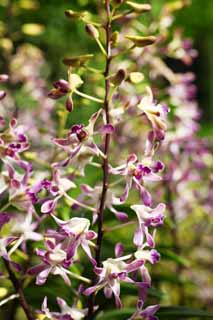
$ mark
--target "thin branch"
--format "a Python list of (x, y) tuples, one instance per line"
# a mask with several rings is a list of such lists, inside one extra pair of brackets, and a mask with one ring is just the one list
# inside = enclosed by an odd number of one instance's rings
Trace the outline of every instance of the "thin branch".
[(28, 320), (35, 320), (35, 319), (32, 314), (29, 306), (26, 300), (23, 290), (21, 282), (17, 279), (15, 274), (13, 272), (8, 261), (4, 259), (4, 263), (9, 275), (9, 278), (11, 281), (15, 290), (19, 296), (19, 300), (22, 307), (25, 313)]
[[(98, 214), (98, 235), (96, 244), (97, 246), (96, 251), (96, 255), (95, 257), (98, 268), (101, 266), (101, 251), (103, 236), (103, 227), (104, 215), (105, 203), (108, 187), (109, 180), (108, 157), (110, 142), (110, 134), (106, 134), (105, 138), (105, 142), (104, 151), (105, 156), (102, 167), (103, 169), (103, 177), (102, 192), (101, 196), (99, 209)], [(104, 108), (106, 116), (106, 121), (108, 125), (110, 122), (109, 106), (110, 102), (110, 81), (109, 77), (110, 73), (110, 65), (112, 57), (111, 56), (111, 19), (110, 0), (105, 0), (105, 7), (107, 15), (107, 22), (105, 27), (106, 37), (107, 54), (106, 59), (106, 64), (104, 76), (105, 76), (105, 91)], [(90, 320), (94, 318), (93, 310), (94, 310), (95, 297), (94, 294), (90, 296), (88, 310), (88, 315), (87, 319)]]

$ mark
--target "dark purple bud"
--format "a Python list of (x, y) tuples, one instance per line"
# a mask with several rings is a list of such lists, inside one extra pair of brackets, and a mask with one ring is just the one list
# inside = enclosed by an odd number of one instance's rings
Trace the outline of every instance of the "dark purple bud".
[(70, 87), (69, 82), (63, 79), (61, 79), (53, 83), (53, 86), (57, 89), (58, 89), (63, 92), (66, 93), (68, 93), (70, 91)]
[(66, 95), (67, 94), (59, 89), (53, 89), (48, 93), (48, 97), (52, 99), (56, 100)]
[(73, 106), (73, 101), (71, 96), (69, 96), (66, 101), (66, 108), (68, 112), (72, 112), (73, 110), (74, 104)]

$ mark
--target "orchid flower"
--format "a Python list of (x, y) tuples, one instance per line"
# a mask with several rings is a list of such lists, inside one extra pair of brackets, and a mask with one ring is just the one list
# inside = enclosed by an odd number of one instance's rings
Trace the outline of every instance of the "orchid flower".
[(116, 306), (120, 308), (122, 304), (120, 298), (120, 283), (121, 281), (133, 283), (135, 282), (130, 278), (129, 278), (128, 274), (137, 270), (144, 264), (144, 260), (135, 260), (129, 263), (123, 262), (128, 259), (132, 256), (125, 256), (113, 259), (113, 258), (106, 259), (103, 263), (103, 267), (99, 268), (95, 267), (94, 270), (97, 275), (99, 279), (97, 284), (85, 290), (84, 293), (85, 295), (89, 295), (95, 292), (95, 293), (104, 288), (104, 293), (107, 298), (111, 298), (112, 294), (113, 294), (115, 298)]
[(100, 110), (92, 115), (87, 126), (82, 125), (84, 124), (73, 125), (68, 133), (66, 138), (62, 139), (63, 138), (56, 138), (53, 140), (55, 144), (64, 150), (68, 155), (68, 157), (64, 160), (54, 164), (54, 166), (67, 166), (72, 159), (78, 154), (82, 147), (84, 147), (85, 152), (90, 152), (94, 155), (99, 156), (105, 157), (104, 156), (103, 152), (102, 152), (94, 141), (94, 127), (96, 122), (98, 118), (102, 112), (102, 108)]
[(49, 274), (58, 275), (60, 275), (63, 279), (67, 285), (71, 285), (70, 279), (69, 279), (68, 275), (70, 272), (66, 268), (73, 262), (71, 261), (67, 261), (67, 252), (62, 243), (56, 243), (55, 239), (50, 239), (52, 240), (48, 240), (45, 242), (47, 249), (47, 251), (39, 249), (36, 250), (36, 254), (42, 259), (43, 263), (39, 265), (33, 267), (28, 270), (28, 273), (31, 275), (37, 274), (36, 280), (36, 284), (39, 285), (43, 285), (46, 281)]
[(9, 254), (10, 255), (22, 244), (29, 240), (35, 241), (39, 241), (43, 239), (43, 237), (40, 233), (33, 231), (37, 228), (38, 224), (37, 222), (33, 222), (32, 220), (33, 216), (33, 209), (30, 209), (26, 215), (22, 214), (17, 215), (13, 220), (14, 223), (12, 227), (11, 232), (13, 234), (17, 237), (17, 240), (13, 247), (10, 249)]
[(167, 128), (165, 120), (169, 109), (162, 105), (158, 104), (156, 105), (154, 102), (153, 95), (152, 91), (150, 87), (147, 87), (147, 93), (141, 100), (137, 107), (145, 114), (147, 118), (150, 122), (157, 138), (161, 141), (164, 137), (165, 132)]
[(7, 128), (2, 132), (0, 134), (0, 154), (1, 158), (8, 157), (6, 156), (13, 158), (17, 160), (21, 159), (20, 158), (19, 154), (28, 149), (29, 147), (28, 139), (27, 138), (22, 127), (21, 126), (17, 126), (17, 121), (14, 117), (10, 122), (9, 124), (9, 128)]
[(161, 177), (156, 174), (164, 168), (163, 162), (158, 161), (154, 163), (151, 158), (143, 159), (143, 161), (139, 162), (137, 157), (135, 154), (131, 154), (128, 158), (126, 164), (120, 166), (115, 168), (110, 168), (110, 173), (117, 175), (125, 176), (126, 184), (124, 192), (120, 198), (121, 203), (125, 202), (128, 197), (129, 191), (131, 188), (133, 183), (136, 188), (140, 191), (141, 198), (145, 205), (150, 206), (152, 201), (151, 195), (146, 189), (143, 184), (144, 182), (149, 181), (160, 181)]
[(164, 212), (166, 207), (163, 203), (160, 203), (157, 207), (153, 209), (147, 206), (141, 205), (135, 205), (131, 206), (131, 209), (135, 211), (138, 219), (139, 224), (138, 228), (135, 233), (134, 239), (134, 243), (138, 246), (142, 246), (143, 242), (145, 236), (150, 247), (154, 247), (154, 240), (153, 236), (149, 233), (148, 228), (150, 226), (155, 228), (162, 225), (164, 217), (163, 212)]
[(85, 252), (88, 256), (90, 260), (94, 265), (95, 261), (92, 256), (90, 248), (90, 246), (95, 246), (91, 240), (95, 239), (97, 236), (95, 232), (91, 230), (89, 230), (90, 225), (90, 221), (88, 219), (84, 218), (79, 218), (75, 217), (71, 219), (66, 221), (60, 220), (60, 219), (53, 215), (52, 216), (55, 221), (59, 226), (61, 230), (65, 235), (65, 237), (69, 239), (68, 241), (67, 250), (67, 259), (70, 259), (75, 255), (76, 251), (80, 245)]

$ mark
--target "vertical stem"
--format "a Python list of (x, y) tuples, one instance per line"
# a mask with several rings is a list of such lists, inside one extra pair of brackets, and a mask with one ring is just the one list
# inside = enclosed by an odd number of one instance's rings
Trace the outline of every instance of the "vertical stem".
[[(98, 233), (96, 245), (96, 254), (95, 258), (98, 268), (101, 264), (101, 249), (103, 237), (103, 225), (104, 215), (105, 203), (108, 187), (109, 176), (108, 163), (108, 157), (110, 142), (110, 134), (106, 134), (105, 137), (104, 153), (105, 155), (102, 166), (103, 172), (103, 179), (102, 190), (99, 209), (98, 214)], [(112, 60), (111, 53), (111, 17), (110, 4), (110, 0), (105, 0), (105, 8), (107, 16), (107, 20), (105, 28), (106, 36), (107, 55), (106, 57), (105, 78), (105, 92), (104, 107), (106, 118), (107, 125), (110, 123), (109, 107), (110, 101), (110, 81), (109, 77), (111, 58)], [(87, 319), (90, 320), (94, 317), (93, 313), (95, 298), (94, 294), (90, 296), (89, 302), (88, 315)]]
[(32, 314), (30, 310), (30, 308), (28, 304), (24, 295), (23, 289), (21, 284), (18, 279), (17, 279), (10, 266), (10, 263), (6, 260), (4, 260), (4, 263), (9, 275), (9, 277), (12, 283), (14, 288), (19, 295), (19, 300), (22, 307), (25, 313), (28, 320), (35, 320), (35, 319)]

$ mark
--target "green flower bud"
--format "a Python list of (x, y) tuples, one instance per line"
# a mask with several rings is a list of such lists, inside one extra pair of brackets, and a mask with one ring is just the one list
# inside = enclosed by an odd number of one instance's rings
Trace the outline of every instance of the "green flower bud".
[(66, 10), (65, 12), (65, 16), (69, 18), (76, 19), (81, 19), (85, 17), (86, 13), (87, 12), (78, 12), (71, 10)]
[(120, 32), (116, 31), (112, 33), (111, 38), (111, 42), (114, 47), (118, 42), (119, 38), (119, 33)]
[(145, 36), (147, 37), (138, 36), (126, 35), (125, 38), (133, 42), (136, 47), (143, 47), (151, 45), (155, 43), (157, 38), (154, 36)]
[(151, 5), (149, 4), (140, 4), (135, 2), (129, 1), (128, 1), (125, 3), (129, 6), (135, 11), (139, 13), (143, 13), (148, 12), (151, 10)]

